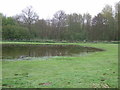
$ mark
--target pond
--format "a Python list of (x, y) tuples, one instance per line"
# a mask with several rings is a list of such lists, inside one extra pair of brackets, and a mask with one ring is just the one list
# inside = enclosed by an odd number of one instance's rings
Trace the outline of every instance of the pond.
[(3, 44), (2, 47), (2, 58), (5, 59), (17, 59), (27, 57), (44, 57), (48, 56), (46, 57), (51, 56), (69, 56), (80, 55), (84, 53), (94, 52), (99, 51), (103, 51), (100, 49), (88, 47), (85, 47), (77, 45), (31, 45), (33, 44), (29, 45), (23, 45), (13, 44), (15, 45), (11, 44)]

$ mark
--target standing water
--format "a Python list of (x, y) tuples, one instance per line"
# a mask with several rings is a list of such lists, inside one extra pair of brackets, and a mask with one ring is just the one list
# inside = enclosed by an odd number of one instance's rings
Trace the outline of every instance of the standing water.
[(81, 46), (77, 45), (21, 45), (13, 44), (15, 45), (11, 44), (3, 44), (2, 47), (2, 58), (5, 59), (14, 59), (28, 57), (38, 57), (53, 56), (70, 56), (79, 55), (85, 53), (99, 51), (101, 51), (101, 49), (86, 47)]

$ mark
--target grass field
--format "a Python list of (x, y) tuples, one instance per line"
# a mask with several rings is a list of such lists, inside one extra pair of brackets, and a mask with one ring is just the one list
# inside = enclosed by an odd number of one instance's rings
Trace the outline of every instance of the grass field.
[[(16, 44), (62, 44), (67, 45), (71, 44), (78, 45), (94, 47), (103, 49), (106, 51), (91, 53), (82, 56), (70, 57), (61, 56), (59, 57), (53, 57), (45, 59), (39, 58), (35, 58), (35, 60), (12, 61), (3, 61), (2, 64), (2, 70), (3, 80), (2, 84), (3, 88), (48, 88), (117, 88), (118, 86), (118, 44), (114, 44), (96, 43), (42, 43), (16, 42)], [(15, 44), (15, 42), (3, 42), (3, 44)]]

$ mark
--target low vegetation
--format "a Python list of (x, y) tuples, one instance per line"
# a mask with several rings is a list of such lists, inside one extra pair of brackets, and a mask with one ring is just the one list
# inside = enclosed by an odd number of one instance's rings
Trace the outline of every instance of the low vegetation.
[[(47, 58), (34, 58), (31, 60), (11, 61), (4, 61), (3, 59), (3, 82), (2, 84), (3, 88), (50, 88), (117, 88), (118, 82), (118, 44), (96, 43), (40, 43), (32, 42), (34, 43), (28, 42), (6, 42), (6, 43), (15, 44), (62, 44), (67, 45), (71, 44), (78, 45), (94, 47), (103, 49), (106, 51), (91, 53), (80, 56), (68, 57), (63, 56)], [(4, 43), (5, 45), (5, 42), (3, 42)]]

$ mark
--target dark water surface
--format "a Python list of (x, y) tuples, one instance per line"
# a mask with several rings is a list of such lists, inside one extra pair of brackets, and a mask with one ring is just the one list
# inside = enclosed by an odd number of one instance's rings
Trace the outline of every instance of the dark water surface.
[(15, 45), (11, 44), (3, 44), (2, 47), (2, 58), (5, 59), (17, 59), (27, 57), (38, 57), (53, 56), (70, 56), (79, 55), (85, 53), (92, 52), (101, 51), (101, 49), (86, 47), (84, 47), (76, 45), (19, 45), (15, 44), (17, 45), (13, 44)]

